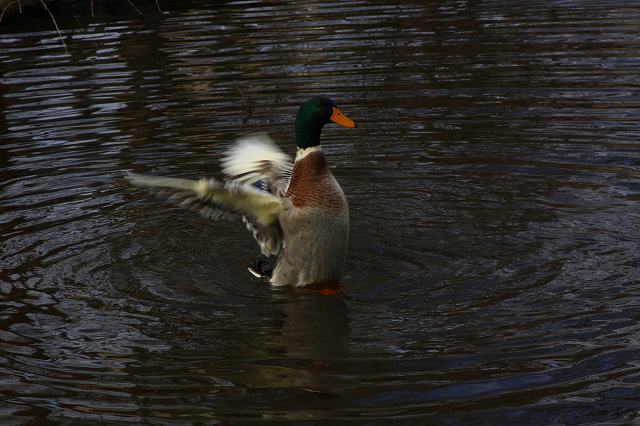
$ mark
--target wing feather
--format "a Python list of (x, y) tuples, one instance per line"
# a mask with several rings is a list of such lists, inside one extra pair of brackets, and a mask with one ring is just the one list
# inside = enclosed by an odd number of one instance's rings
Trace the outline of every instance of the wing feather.
[(145, 175), (127, 172), (126, 178), (132, 185), (146, 187), (171, 194), (170, 199), (177, 201), (183, 206), (212, 218), (234, 217), (233, 213), (237, 213), (250, 218), (261, 226), (268, 227), (277, 223), (279, 214), (283, 209), (282, 199), (260, 190), (250, 185), (239, 182), (221, 182), (212, 178), (203, 178), (196, 180)]
[(222, 162), (223, 171), (231, 180), (251, 184), (256, 184), (275, 195), (283, 197), (290, 181), (293, 165), (289, 156), (283, 153), (267, 134), (257, 134), (238, 139), (236, 143), (226, 152)]
[[(222, 162), (223, 172), (233, 181), (251, 184), (280, 198), (284, 198), (291, 178), (293, 164), (289, 156), (282, 152), (269, 136), (265, 134), (257, 134), (238, 139), (234, 145), (226, 151)], [(266, 227), (255, 222), (249, 217), (243, 217), (243, 221), (259, 245), (262, 253), (267, 256), (278, 254), (282, 248), (284, 239), (282, 230), (279, 224)]]

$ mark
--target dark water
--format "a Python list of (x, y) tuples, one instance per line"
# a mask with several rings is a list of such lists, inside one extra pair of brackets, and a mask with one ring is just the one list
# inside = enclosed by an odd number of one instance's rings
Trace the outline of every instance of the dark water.
[[(0, 424), (179, 424), (262, 421), (467, 424), (629, 424), (640, 421), (640, 25), (640, 6), (631, 2), (507, 1), (386, 2), (374, 1), (326, 2), (160, 2), (165, 12), (159, 15), (153, 2), (136, 2), (146, 15), (138, 17), (125, 2), (98, 7), (93, 20), (87, 10), (54, 10), (71, 54), (67, 57), (47, 16), (1, 22), (0, 34)], [(270, 288), (245, 272), (257, 249), (241, 223), (210, 222), (126, 185), (120, 177), (123, 169), (187, 177), (217, 174), (220, 155), (238, 135), (266, 130), (292, 153), (293, 115), (299, 102), (318, 92), (330, 96), (360, 125), (355, 131), (326, 127), (323, 145), (351, 203), (352, 233), (344, 296), (330, 297)]]

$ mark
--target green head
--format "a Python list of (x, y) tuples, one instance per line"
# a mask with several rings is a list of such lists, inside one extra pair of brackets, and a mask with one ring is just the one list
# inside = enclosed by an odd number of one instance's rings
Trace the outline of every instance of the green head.
[(344, 127), (351, 128), (356, 127), (356, 124), (342, 113), (331, 99), (324, 97), (315, 97), (310, 99), (301, 105), (297, 112), (295, 125), (296, 145), (299, 149), (303, 149), (316, 146), (320, 144), (320, 136), (323, 126), (331, 121)]

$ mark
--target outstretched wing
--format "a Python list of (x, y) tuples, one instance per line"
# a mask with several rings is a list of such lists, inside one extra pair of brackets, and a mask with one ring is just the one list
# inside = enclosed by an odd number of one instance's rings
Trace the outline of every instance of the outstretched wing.
[(292, 165), (290, 158), (280, 150), (266, 134), (259, 134), (239, 139), (226, 153), (222, 161), (223, 171), (230, 179), (225, 183), (212, 178), (193, 180), (127, 173), (126, 177), (132, 185), (150, 188), (170, 195), (170, 200), (179, 202), (179, 204), (212, 219), (232, 219), (242, 216), (244, 222), (260, 246), (262, 253), (267, 256), (278, 254), (283, 246), (283, 233), (277, 218), (287, 202), (284, 198), (291, 177)]
[(145, 187), (171, 194), (170, 199), (178, 201), (181, 205), (196, 211), (209, 218), (232, 218), (237, 215), (243, 215), (258, 226), (267, 227), (278, 226), (278, 217), (284, 208), (282, 199), (264, 191), (258, 189), (251, 185), (240, 182), (221, 182), (212, 178), (203, 178), (196, 180), (145, 175), (127, 172), (126, 179), (135, 186)]
[[(223, 171), (231, 181), (252, 185), (277, 197), (281, 198), (285, 196), (291, 177), (293, 165), (289, 156), (283, 153), (267, 134), (257, 134), (238, 139), (236, 143), (226, 152), (222, 162)], [(262, 253), (267, 256), (278, 254), (283, 244), (283, 233), (278, 223), (265, 227), (246, 216), (242, 219), (260, 246)]]

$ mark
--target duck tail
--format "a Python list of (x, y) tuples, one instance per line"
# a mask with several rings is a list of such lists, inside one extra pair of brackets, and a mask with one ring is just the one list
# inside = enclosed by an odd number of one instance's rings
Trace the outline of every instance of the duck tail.
[(262, 256), (257, 257), (248, 268), (249, 272), (257, 278), (263, 278), (268, 280), (272, 277), (273, 271), (275, 267), (275, 258), (272, 257)]

